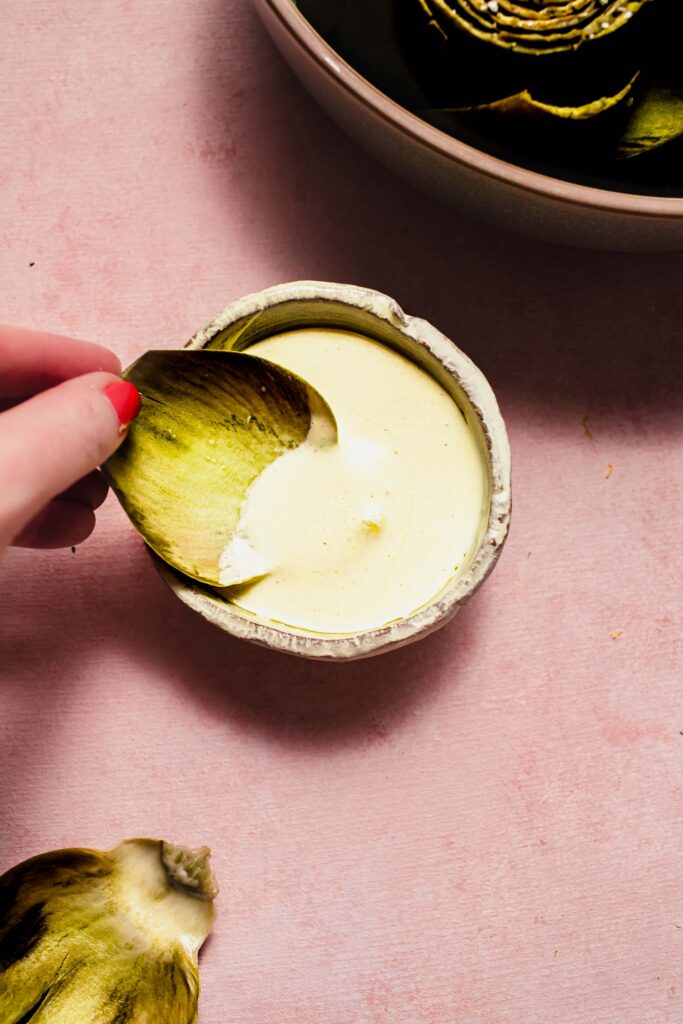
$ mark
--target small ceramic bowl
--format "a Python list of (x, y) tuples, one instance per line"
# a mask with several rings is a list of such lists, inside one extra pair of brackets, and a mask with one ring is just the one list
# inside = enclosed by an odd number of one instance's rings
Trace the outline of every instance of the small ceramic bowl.
[(418, 187), (472, 215), (523, 233), (557, 242), (594, 248), (649, 251), (683, 249), (683, 198), (639, 194), (561, 180), (549, 174), (527, 169), (482, 151), (439, 130), (390, 99), (341, 58), (310, 25), (291, 0), (254, 0), (255, 6), (272, 39), (305, 87), (340, 126), (383, 164)]
[(509, 446), (505, 427), (493, 393), (486, 379), (467, 356), (426, 321), (406, 316), (394, 300), (378, 292), (353, 286), (315, 282), (300, 282), (274, 287), (235, 302), (192, 338), (186, 347), (242, 351), (258, 341), (289, 329), (305, 327), (328, 327), (360, 333), (399, 351), (432, 375), (451, 394), (477, 432), (480, 448), (489, 470), (489, 504), (479, 546), (473, 554), (468, 569), (431, 602), (410, 616), (374, 630), (350, 634), (319, 635), (266, 620), (235, 606), (218, 593), (180, 574), (149, 551), (162, 577), (181, 600), (212, 623), (234, 635), (274, 649), (313, 659), (340, 660), (363, 658), (415, 641), (445, 624), (484, 581), (496, 563), (508, 531), (511, 505)]

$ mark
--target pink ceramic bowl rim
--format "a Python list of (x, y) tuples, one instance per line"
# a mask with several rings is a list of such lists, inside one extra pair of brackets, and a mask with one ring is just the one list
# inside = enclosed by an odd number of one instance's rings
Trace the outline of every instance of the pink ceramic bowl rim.
[(565, 181), (517, 166), (483, 152), (440, 131), (396, 103), (360, 75), (316, 32), (291, 0), (264, 0), (289, 34), (301, 45), (326, 73), (378, 115), (431, 149), (467, 167), (528, 192), (547, 197), (567, 205), (587, 207), (597, 211), (623, 213), (635, 217), (674, 219), (683, 216), (683, 198), (652, 196), (607, 190)]

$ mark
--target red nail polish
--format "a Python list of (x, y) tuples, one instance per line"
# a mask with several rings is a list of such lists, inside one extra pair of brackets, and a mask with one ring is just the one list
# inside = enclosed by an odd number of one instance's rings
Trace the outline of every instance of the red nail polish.
[(110, 401), (116, 412), (122, 427), (128, 426), (140, 412), (141, 400), (139, 392), (131, 382), (124, 380), (120, 380), (110, 384), (104, 389), (104, 393)]

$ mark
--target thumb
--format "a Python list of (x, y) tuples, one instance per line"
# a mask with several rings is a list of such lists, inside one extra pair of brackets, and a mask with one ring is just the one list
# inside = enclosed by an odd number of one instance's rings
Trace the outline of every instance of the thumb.
[(106, 460), (122, 442), (128, 423), (139, 413), (140, 397), (134, 385), (110, 374), (98, 372), (72, 379), (37, 395), (0, 415), (0, 548), (11, 541), (37, 512), (52, 499)]

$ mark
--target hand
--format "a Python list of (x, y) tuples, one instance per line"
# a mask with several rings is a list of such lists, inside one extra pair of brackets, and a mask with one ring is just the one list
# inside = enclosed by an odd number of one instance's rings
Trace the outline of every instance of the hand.
[(41, 548), (72, 546), (84, 540), (92, 531), (95, 521), (94, 510), (105, 500), (107, 484), (96, 468), (122, 443), (127, 425), (139, 412), (140, 398), (133, 385), (120, 379), (121, 366), (116, 356), (104, 347), (51, 334), (0, 326), (0, 558), (9, 544)]

